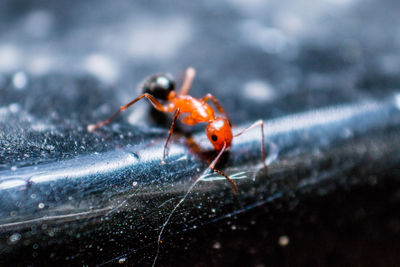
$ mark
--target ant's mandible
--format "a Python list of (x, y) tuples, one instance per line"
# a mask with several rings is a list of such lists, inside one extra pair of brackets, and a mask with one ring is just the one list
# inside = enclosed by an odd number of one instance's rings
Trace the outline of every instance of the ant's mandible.
[[(168, 143), (175, 127), (176, 122), (181, 115), (187, 115), (181, 120), (183, 124), (194, 125), (198, 123), (208, 123), (205, 130), (208, 138), (215, 150), (219, 152), (215, 159), (210, 163), (209, 168), (223, 176), (232, 184), (235, 194), (237, 191), (237, 186), (235, 182), (220, 170), (214, 168), (223, 153), (226, 149), (230, 148), (233, 138), (241, 135), (250, 129), (259, 125), (261, 128), (262, 139), (261, 150), (264, 167), (266, 167), (265, 158), (263, 120), (258, 120), (249, 127), (235, 135), (232, 134), (231, 124), (226, 113), (218, 101), (213, 95), (209, 94), (200, 99), (188, 95), (191, 86), (196, 73), (194, 68), (189, 67), (186, 71), (184, 80), (179, 95), (175, 90), (175, 83), (167, 75), (156, 75), (152, 76), (145, 82), (144, 87), (145, 93), (123, 106), (113, 114), (106, 120), (93, 125), (88, 125), (87, 130), (91, 132), (109, 123), (122, 111), (134, 104), (142, 98), (147, 98), (156, 109), (163, 112), (174, 112), (172, 122), (166, 142), (165, 142), (161, 164), (165, 165), (165, 160)], [(210, 100), (213, 102), (217, 110), (222, 116), (215, 116), (215, 110), (206, 102)], [(166, 101), (165, 106), (158, 101)]]

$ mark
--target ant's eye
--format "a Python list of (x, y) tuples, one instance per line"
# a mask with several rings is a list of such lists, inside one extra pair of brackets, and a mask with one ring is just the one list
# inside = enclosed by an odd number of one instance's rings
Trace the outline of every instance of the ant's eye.
[(175, 90), (175, 83), (171, 78), (166, 75), (155, 75), (150, 77), (145, 81), (144, 86), (144, 92), (150, 94), (156, 98), (162, 100), (167, 100), (168, 96), (171, 91)]
[(218, 139), (216, 135), (215, 134), (211, 136), (212, 141), (214, 141), (214, 142), (218, 140), (216, 139)]

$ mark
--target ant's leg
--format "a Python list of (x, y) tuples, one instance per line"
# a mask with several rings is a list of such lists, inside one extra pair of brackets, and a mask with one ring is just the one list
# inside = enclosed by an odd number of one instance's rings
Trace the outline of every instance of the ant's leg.
[(228, 114), (226, 113), (222, 107), (217, 99), (211, 94), (208, 94), (204, 96), (201, 100), (205, 102), (210, 101), (208, 100), (212, 100), (212, 101), (219, 112), (223, 114), (228, 120), (229, 122), (230, 120)]
[(239, 136), (251, 129), (259, 125), (260, 125), (261, 129), (262, 143), (261, 145), (262, 161), (265, 168), (267, 167), (265, 161), (266, 157), (265, 152), (264, 132), (264, 124), (262, 120), (258, 120), (250, 126), (239, 133), (233, 136), (235, 137)]
[(161, 163), (163, 165), (165, 165), (165, 161), (164, 161), (166, 156), (167, 146), (171, 136), (174, 130), (176, 122), (179, 117), (181, 113), (179, 107), (175, 112), (173, 117), (171, 126), (169, 132), (169, 134), (166, 141), (165, 146), (164, 144), (163, 157)]
[(144, 97), (148, 99), (154, 107), (155, 108), (160, 111), (168, 112), (169, 108), (165, 106), (164, 106), (159, 102), (151, 95), (147, 93), (146, 93), (133, 100), (127, 104), (123, 106), (113, 114), (106, 120), (93, 125), (93, 124), (87, 126), (87, 131), (92, 132), (97, 129), (109, 123), (122, 111), (123, 111)]
[(225, 174), (222, 171), (215, 169), (215, 166), (221, 156), (225, 150), (226, 148), (226, 144), (224, 141), (224, 145), (221, 150), (217, 156), (212, 162), (209, 166), (210, 169), (216, 172), (227, 179), (231, 184), (233, 187), (234, 193), (236, 194), (238, 190), (236, 183), (230, 178)]
[(184, 81), (181, 88), (180, 93), (180, 95), (186, 95), (189, 91), (191, 87), (193, 81), (195, 77), (196, 73), (195, 69), (191, 67), (190, 67), (186, 69)]

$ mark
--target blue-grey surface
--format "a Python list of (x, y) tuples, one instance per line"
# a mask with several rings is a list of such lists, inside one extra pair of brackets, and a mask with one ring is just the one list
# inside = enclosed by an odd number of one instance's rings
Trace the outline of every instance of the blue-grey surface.
[[(359, 0), (291, 1), (282, 2), (233, 0), (192, 2), (184, 1), (88, 1), (84, 2), (24, 1), (6, 1), (0, 4), (0, 265), (42, 265), (45, 259), (47, 264), (76, 265), (97, 265), (106, 264), (151, 265), (156, 255), (158, 235), (167, 218), (189, 189), (193, 189), (172, 215), (163, 233), (157, 264), (169, 266), (206, 265), (228, 266), (246, 264), (255, 265), (389, 265), (398, 262), (399, 210), (400, 120), (400, 7), (396, 1)], [(198, 73), (191, 92), (197, 98), (210, 92), (218, 98), (235, 123), (235, 132), (261, 117), (265, 122), (269, 170), (263, 170), (260, 160), (260, 134), (257, 128), (234, 141), (231, 151), (224, 156), (219, 166), (238, 182), (239, 194), (235, 197), (225, 179), (206, 173), (207, 163), (214, 155), (201, 127), (184, 127), (171, 144), (167, 166), (159, 165), (169, 122), (150, 111), (150, 105), (140, 103), (128, 110), (112, 124), (94, 133), (87, 132), (86, 125), (104, 119), (119, 107), (140, 94), (140, 82), (148, 75), (159, 72), (172, 73), (180, 84), (184, 70), (189, 66), (195, 67)], [(192, 132), (205, 152), (194, 153), (182, 133)]]

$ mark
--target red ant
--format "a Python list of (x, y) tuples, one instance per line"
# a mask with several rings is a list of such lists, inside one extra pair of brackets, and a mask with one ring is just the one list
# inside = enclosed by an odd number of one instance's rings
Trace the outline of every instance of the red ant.
[[(165, 159), (167, 151), (167, 146), (175, 127), (176, 122), (181, 115), (186, 113), (187, 115), (182, 119), (182, 123), (189, 125), (193, 125), (204, 122), (208, 124), (205, 130), (208, 138), (215, 150), (219, 152), (217, 156), (208, 167), (223, 176), (232, 184), (235, 194), (237, 191), (237, 186), (235, 182), (220, 170), (215, 169), (215, 166), (221, 156), (226, 149), (230, 148), (233, 138), (241, 135), (251, 128), (260, 125), (262, 137), (262, 145), (261, 150), (264, 167), (266, 167), (265, 161), (265, 157), (263, 121), (259, 120), (241, 132), (235, 135), (232, 134), (231, 124), (227, 114), (214, 96), (209, 93), (200, 99), (191, 96), (187, 94), (191, 86), (196, 73), (194, 69), (190, 67), (186, 71), (184, 80), (179, 95), (175, 90), (175, 84), (167, 75), (154, 75), (147, 80), (144, 85), (145, 93), (123, 106), (106, 120), (93, 125), (88, 125), (87, 130), (91, 132), (109, 123), (122, 111), (134, 104), (142, 98), (147, 98), (156, 109), (163, 112), (174, 112), (172, 122), (164, 148), (161, 164), (165, 164)], [(215, 110), (206, 102), (211, 100), (217, 109), (223, 116), (215, 116)], [(164, 106), (158, 100), (167, 102)]]

